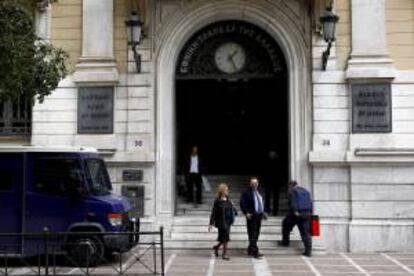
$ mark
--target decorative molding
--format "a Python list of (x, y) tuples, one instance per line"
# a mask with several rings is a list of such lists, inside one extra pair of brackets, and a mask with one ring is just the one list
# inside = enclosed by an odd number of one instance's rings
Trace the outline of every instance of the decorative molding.
[(353, 151), (310, 151), (308, 161), (313, 166), (324, 166), (322, 167), (331, 166), (343, 165), (352, 166), (358, 164), (405, 164), (414, 162), (414, 148), (398, 148), (400, 149), (392, 148), (357, 148)]
[(354, 155), (357, 156), (414, 156), (414, 148), (355, 148), (354, 151)]

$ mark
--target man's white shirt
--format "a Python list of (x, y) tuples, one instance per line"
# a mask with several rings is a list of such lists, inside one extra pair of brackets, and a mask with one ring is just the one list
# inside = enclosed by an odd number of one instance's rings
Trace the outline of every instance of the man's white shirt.
[(190, 173), (199, 173), (198, 158), (198, 156), (196, 155), (192, 155), (191, 158)]

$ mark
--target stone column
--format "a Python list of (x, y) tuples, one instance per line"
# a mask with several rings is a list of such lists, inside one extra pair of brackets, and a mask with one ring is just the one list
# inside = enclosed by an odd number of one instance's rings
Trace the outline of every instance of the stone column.
[[(349, 250), (353, 252), (375, 250), (389, 250), (396, 247), (385, 245), (387, 241), (380, 239), (395, 230), (390, 226), (395, 223), (385, 211), (380, 210), (379, 205), (386, 211), (393, 208), (383, 207), (385, 203), (394, 206), (394, 202), (384, 203), (383, 198), (378, 191), (383, 191), (386, 181), (390, 181), (386, 176), (393, 174), (388, 172), (393, 170), (390, 163), (385, 163), (380, 156), (364, 156), (357, 153), (356, 149), (378, 149), (380, 153), (383, 146), (392, 143), (392, 135), (388, 128), (382, 132), (377, 130), (370, 132), (368, 126), (372, 125), (379, 126), (383, 124), (374, 122), (377, 120), (386, 120), (386, 116), (378, 115), (367, 116), (368, 111), (372, 111), (363, 104), (365, 100), (372, 103), (371, 107), (377, 109), (379, 113), (383, 113), (384, 107), (382, 103), (383, 99), (376, 100), (382, 104), (376, 104), (374, 100), (380, 96), (372, 96), (390, 93), (387, 97), (392, 97), (392, 87), (391, 83), (396, 76), (396, 72), (387, 47), (386, 32), (385, 0), (352, 0), (352, 50), (346, 74), (349, 84), (350, 98), (354, 96), (358, 99), (363, 99), (362, 104), (358, 104), (358, 100), (352, 101), (352, 126), (356, 122), (363, 126), (360, 130), (350, 134), (349, 143), (349, 150), (346, 158), (350, 167), (350, 193), (349, 198), (351, 205), (349, 231)], [(369, 200), (365, 189), (367, 185), (374, 189)], [(392, 113), (391, 101), (385, 101), (387, 110)], [(389, 121), (382, 123), (388, 126), (393, 126)], [(358, 108), (365, 108), (361, 111), (357, 112)]]
[(43, 9), (37, 11), (36, 14), (35, 20), (36, 30), (37, 35), (48, 42), (50, 40), (51, 30), (51, 9), (52, 9), (51, 5), (49, 5)]
[(83, 25), (82, 29), (83, 33), (82, 38), (82, 55), (76, 67), (76, 71), (74, 75), (74, 79), (78, 84), (91, 85), (106, 85), (118, 82), (118, 73), (114, 57), (114, 41), (113, 37), (114, 29), (114, 22), (113, 18), (114, 6), (113, 0), (83, 0)]
[(352, 48), (351, 57), (348, 64), (347, 79), (372, 78), (380, 78), (391, 79), (395, 77), (394, 67), (387, 48), (386, 33), (385, 0), (352, 0), (352, 5), (351, 9), (352, 13)]

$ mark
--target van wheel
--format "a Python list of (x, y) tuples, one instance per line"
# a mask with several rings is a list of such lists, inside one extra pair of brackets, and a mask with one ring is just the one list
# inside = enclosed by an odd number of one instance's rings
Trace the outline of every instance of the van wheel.
[(87, 236), (83, 237), (76, 237), (73, 241), (69, 243), (69, 254), (71, 258), (76, 266), (85, 267), (90, 267), (97, 266), (104, 259), (105, 249), (102, 240), (95, 236)]

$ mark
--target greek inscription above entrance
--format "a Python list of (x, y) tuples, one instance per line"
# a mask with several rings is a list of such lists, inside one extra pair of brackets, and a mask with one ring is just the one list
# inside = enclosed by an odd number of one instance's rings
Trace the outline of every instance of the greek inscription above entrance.
[(201, 30), (192, 36), (185, 45), (179, 57), (176, 74), (178, 79), (240, 79), (263, 78), (272, 78), (280, 76), (285, 72), (284, 58), (281, 50), (272, 37), (264, 31), (256, 26), (242, 21), (222, 21), (213, 24)]

